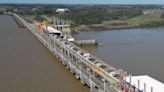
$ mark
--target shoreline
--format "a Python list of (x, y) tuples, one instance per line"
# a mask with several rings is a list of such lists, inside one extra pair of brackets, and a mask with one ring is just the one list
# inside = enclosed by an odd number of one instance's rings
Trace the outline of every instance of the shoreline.
[(73, 29), (73, 33), (85, 32), (90, 31), (102, 31), (106, 30), (111, 31), (125, 29), (141, 28), (153, 28), (164, 27), (164, 25), (154, 26), (135, 26), (137, 25), (133, 26), (132, 25), (122, 26), (110, 26), (112, 25), (108, 26), (100, 26), (86, 25), (82, 25)]

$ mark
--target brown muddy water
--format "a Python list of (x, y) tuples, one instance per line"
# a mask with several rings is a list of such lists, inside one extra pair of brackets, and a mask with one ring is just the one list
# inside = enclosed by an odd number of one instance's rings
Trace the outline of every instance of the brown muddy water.
[(36, 39), (34, 37), (28, 30), (19, 28), (15, 22), (12, 17), (4, 15), (0, 15), (0, 92), (88, 92), (88, 87), (82, 86), (82, 84), (67, 70), (65, 68), (45, 47), (41, 45), (41, 43)]
[(117, 67), (125, 70), (134, 75), (149, 75), (163, 82), (164, 82), (164, 28), (139, 28), (137, 29), (130, 29), (114, 30), (108, 31), (110, 30), (103, 31), (99, 31), (81, 32), (80, 34), (76, 34), (75, 37), (77, 39), (81, 39), (79, 40), (86, 39), (95, 39), (99, 42), (102, 43), (102, 46), (88, 46), (82, 47), (86, 50), (90, 52), (94, 55), (103, 60), (107, 63)]

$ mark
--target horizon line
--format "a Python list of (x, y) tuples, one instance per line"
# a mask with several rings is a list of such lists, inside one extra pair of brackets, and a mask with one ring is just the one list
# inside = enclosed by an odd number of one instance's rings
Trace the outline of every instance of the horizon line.
[(33, 5), (31, 4), (35, 5), (34, 4), (38, 5), (36, 4), (41, 5), (164, 5), (164, 4), (131, 4), (133, 3), (127, 4), (104, 4), (106, 3), (102, 4), (98, 4), (88, 3), (89, 4), (85, 3), (87, 4), (80, 3), (82, 4), (78, 3), (76, 4), (74, 3), (70, 4), (72, 3), (0, 3), (0, 5), (3, 4), (20, 4)]

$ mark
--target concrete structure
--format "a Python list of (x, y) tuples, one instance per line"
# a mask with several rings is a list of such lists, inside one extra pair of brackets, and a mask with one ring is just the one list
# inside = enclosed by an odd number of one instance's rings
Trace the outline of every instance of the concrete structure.
[(78, 45), (98, 45), (98, 42), (95, 40), (81, 40), (73, 42)]
[(76, 77), (76, 78), (80, 79), (82, 84), (85, 84), (89, 86), (91, 92), (118, 92), (119, 88), (119, 82), (118, 78), (114, 78), (112, 77), (114, 76), (110, 75), (110, 71), (116, 72), (119, 76), (119, 71), (113, 67), (108, 65), (89, 54), (73, 44), (57, 36), (48, 36), (43, 33), (37, 29), (34, 25), (35, 24), (30, 24), (15, 14), (13, 15), (18, 18), (35, 36), (35, 37), (43, 43), (52, 53), (53, 54), (67, 67)]
[(53, 27), (58, 30), (62, 32), (64, 39), (67, 39), (68, 41), (72, 41), (72, 42), (76, 40), (72, 37), (71, 33), (70, 22), (66, 20), (61, 19), (54, 17), (53, 18)]

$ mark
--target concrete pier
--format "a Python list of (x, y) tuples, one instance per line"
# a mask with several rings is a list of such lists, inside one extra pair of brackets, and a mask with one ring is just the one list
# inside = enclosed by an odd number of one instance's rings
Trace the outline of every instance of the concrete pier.
[(86, 45), (98, 45), (98, 42), (95, 40), (78, 40), (80, 41), (75, 41), (75, 44), (78, 45), (83, 45), (81, 46)]

